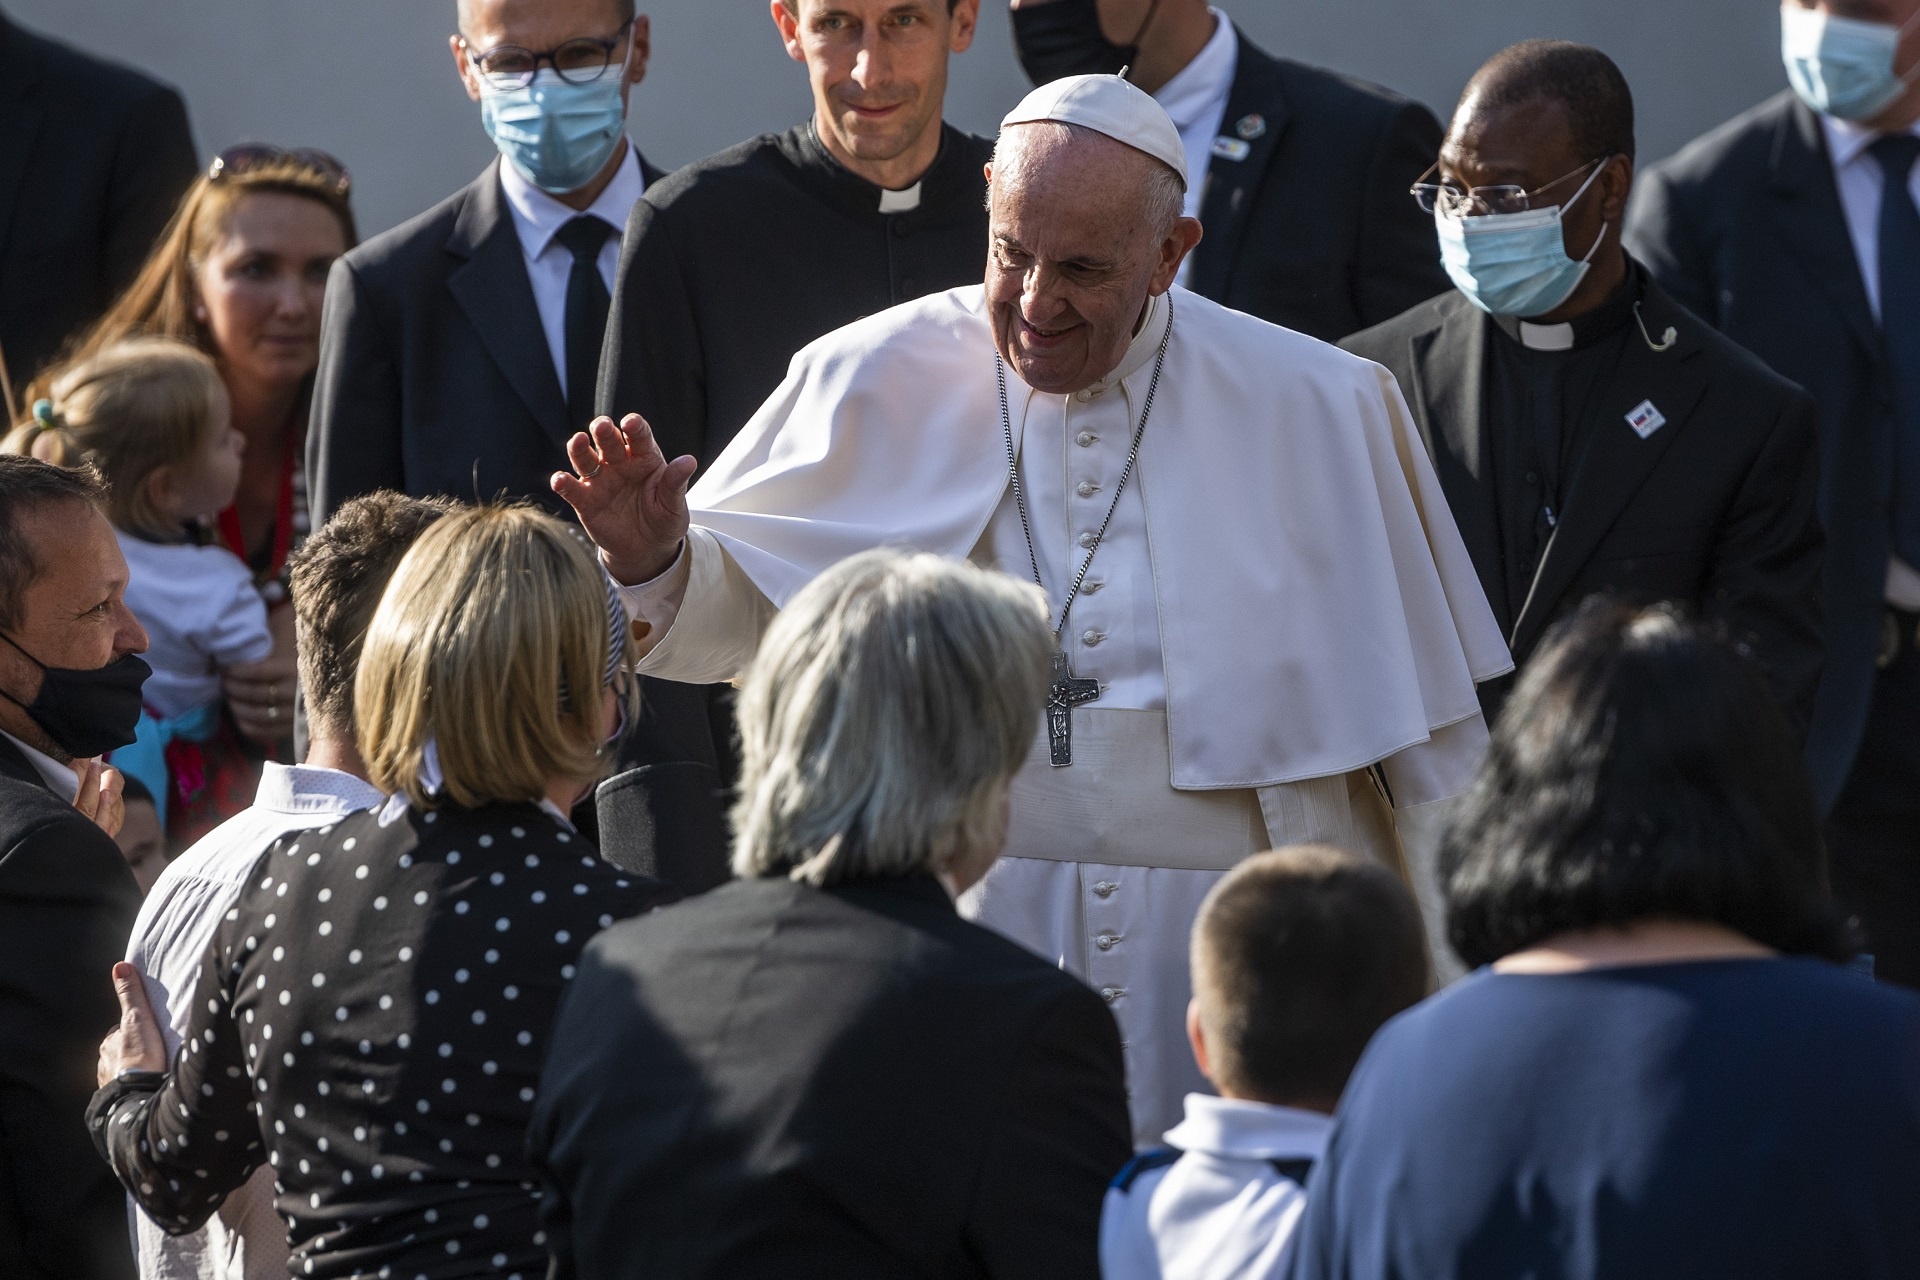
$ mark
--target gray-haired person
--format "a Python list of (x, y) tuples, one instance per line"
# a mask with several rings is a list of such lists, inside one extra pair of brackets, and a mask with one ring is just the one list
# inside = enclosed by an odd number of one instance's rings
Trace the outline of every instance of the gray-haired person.
[(734, 815), (736, 882), (600, 937), (587, 950), (555, 1030), (530, 1140), (549, 1181), (545, 1224), (561, 1277), (940, 1275), (1094, 1277), (1101, 1194), (1130, 1151), (1120, 1039), (1101, 998), (1068, 975), (955, 913), (952, 898), (986, 873), (1006, 837), (1009, 783), (1033, 741), (1049, 675), (1051, 644), (1038, 589), (967, 563), (880, 549), (841, 562), (799, 592), (770, 626), (740, 693), (742, 780)]

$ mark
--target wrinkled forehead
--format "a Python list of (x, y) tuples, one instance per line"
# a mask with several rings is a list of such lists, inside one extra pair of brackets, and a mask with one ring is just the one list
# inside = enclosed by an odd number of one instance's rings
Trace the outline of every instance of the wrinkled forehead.
[(1051, 122), (1034, 122), (1004, 128), (996, 145), (990, 203), (995, 230), (1008, 222), (1064, 227), (1087, 224), (1089, 229), (1103, 224), (1110, 235), (1123, 238), (1138, 228), (1145, 210), (1152, 159), (1104, 135)]

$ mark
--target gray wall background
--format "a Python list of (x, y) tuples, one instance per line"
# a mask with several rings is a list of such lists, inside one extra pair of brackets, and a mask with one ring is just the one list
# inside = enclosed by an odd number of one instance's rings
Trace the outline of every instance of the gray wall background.
[[(318, 146), (339, 156), (354, 173), (356, 206), (366, 235), (393, 226), (469, 181), (488, 162), (492, 149), (456, 79), (445, 39), (454, 27), (454, 0), (0, 0), (14, 21), (139, 66), (182, 89), (203, 158), (239, 140)], [(1246, 33), (1266, 49), (1376, 81), (1427, 103), (1444, 121), (1468, 75), (1492, 52), (1518, 39), (1551, 35), (1596, 44), (1618, 60), (1636, 93), (1641, 157), (1650, 161), (1782, 87), (1774, 0), (1245, 0), (1220, 0)], [(804, 71), (784, 56), (763, 0), (638, 0), (654, 22), (654, 55), (649, 78), (635, 91), (628, 128), (652, 160), (672, 168), (752, 134), (786, 127), (809, 110)], [(980, 38), (954, 65), (946, 116), (964, 127), (987, 134), (1027, 87), (1014, 57), (1004, 0), (983, 0)]]

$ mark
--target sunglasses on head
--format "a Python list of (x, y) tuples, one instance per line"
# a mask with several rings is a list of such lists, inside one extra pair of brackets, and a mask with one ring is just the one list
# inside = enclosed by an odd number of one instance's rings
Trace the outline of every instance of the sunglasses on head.
[(244, 143), (225, 149), (214, 158), (207, 170), (207, 179), (212, 182), (266, 168), (290, 164), (305, 168), (331, 183), (337, 196), (345, 197), (350, 193), (352, 182), (350, 173), (341, 161), (326, 152), (310, 148), (285, 149), (262, 143)]

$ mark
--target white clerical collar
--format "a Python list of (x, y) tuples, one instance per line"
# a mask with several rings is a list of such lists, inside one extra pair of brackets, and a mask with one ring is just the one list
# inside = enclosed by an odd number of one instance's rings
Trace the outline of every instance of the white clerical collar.
[(11, 734), (0, 730), (0, 735), (12, 743), (39, 775), (50, 791), (66, 803), (73, 803), (77, 798), (79, 786), (78, 774), (72, 769)]
[(1194, 1093), (1185, 1096), (1185, 1120), (1164, 1134), (1165, 1141), (1178, 1149), (1231, 1158), (1258, 1159), (1320, 1159), (1324, 1153), (1333, 1122), (1331, 1116), (1298, 1108)]
[(1198, 122), (1216, 104), (1223, 110), (1237, 67), (1237, 36), (1231, 20), (1218, 9), (1208, 6), (1216, 25), (1212, 36), (1197, 54), (1153, 95), (1183, 135)]
[(879, 199), (879, 212), (883, 214), (896, 214), (909, 212), (918, 208), (921, 201), (922, 182), (917, 181), (910, 186), (898, 191), (881, 188)]
[(598, 217), (612, 228), (615, 243), (624, 231), (632, 208), (645, 191), (644, 179), (639, 166), (637, 149), (626, 139), (621, 140), (626, 152), (607, 187), (586, 210), (575, 210), (533, 184), (510, 162), (503, 159), (500, 165), (500, 182), (528, 259), (537, 259), (547, 251), (557, 231), (577, 216), (587, 215)]
[(1575, 332), (1573, 324), (1565, 322), (1557, 324), (1541, 325), (1522, 320), (1518, 324), (1520, 342), (1528, 349), (1544, 351), (1562, 351), (1571, 350), (1575, 344)]

